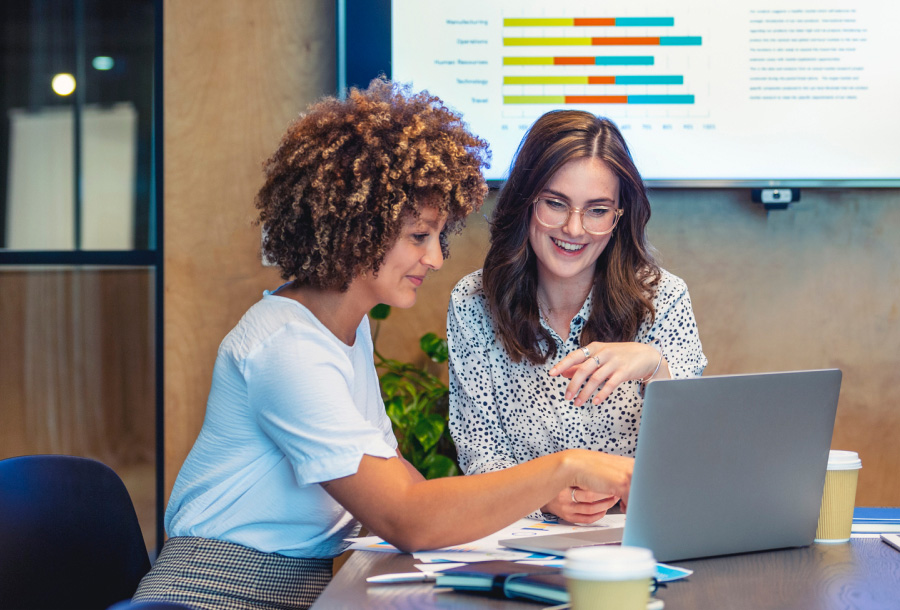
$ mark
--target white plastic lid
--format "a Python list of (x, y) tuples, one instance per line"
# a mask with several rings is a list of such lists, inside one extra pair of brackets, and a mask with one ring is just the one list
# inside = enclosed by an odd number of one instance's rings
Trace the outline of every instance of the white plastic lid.
[(861, 462), (857, 452), (836, 450), (830, 450), (827, 467), (828, 470), (853, 470), (861, 468)]
[(633, 580), (654, 577), (656, 570), (656, 562), (650, 550), (645, 548), (629, 546), (591, 546), (571, 549), (566, 552), (563, 573), (566, 577), (578, 579), (604, 581)]

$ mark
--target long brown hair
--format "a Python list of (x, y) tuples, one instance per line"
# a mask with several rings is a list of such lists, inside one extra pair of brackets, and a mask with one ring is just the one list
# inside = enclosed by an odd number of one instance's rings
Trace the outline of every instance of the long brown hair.
[(582, 332), (581, 344), (593, 341), (632, 341), (646, 315), (653, 321), (655, 314), (652, 299), (660, 277), (660, 271), (645, 236), (645, 228), (650, 216), (650, 205), (643, 182), (621, 133), (612, 121), (583, 111), (559, 110), (546, 113), (535, 122), (521, 142), (506, 182), (499, 195), (490, 225), (490, 246), (483, 269), (483, 289), (501, 341), (513, 361), (519, 362), (523, 357), (537, 365), (556, 355), (556, 346), (548, 331), (541, 326), (537, 295), (537, 277), (536, 256), (529, 243), (528, 232), (535, 199), (553, 175), (565, 164), (575, 159), (596, 158), (604, 162), (620, 180), (619, 205), (625, 212), (595, 266), (592, 309)]

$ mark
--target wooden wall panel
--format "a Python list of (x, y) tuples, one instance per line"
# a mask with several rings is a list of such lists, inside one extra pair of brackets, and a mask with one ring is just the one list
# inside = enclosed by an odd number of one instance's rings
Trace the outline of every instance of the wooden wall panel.
[(0, 334), (3, 338), (0, 356), (0, 412), (3, 416), (0, 428), (0, 458), (34, 453), (58, 453), (88, 455), (109, 463), (153, 462), (155, 457), (154, 411), (155, 407), (152, 311), (152, 273), (146, 270), (45, 270), (0, 271)]
[(892, 189), (828, 190), (805, 189), (801, 201), (782, 211), (767, 212), (749, 200), (749, 191), (668, 191), (655, 195), (651, 239), (660, 250), (665, 266), (688, 281), (704, 346), (711, 363), (706, 372), (712, 374), (836, 367), (844, 372), (832, 448), (859, 451), (863, 463), (858, 490), (858, 505), (900, 505), (900, 418), (895, 381), (900, 362), (900, 194)]
[(253, 198), (262, 182), (262, 163), (274, 150), (289, 121), (319, 96), (334, 90), (334, 7), (332, 2), (285, 0), (196, 0), (181, 2), (167, 0), (164, 4), (164, 61), (165, 351), (166, 485), (167, 493), (201, 426), (217, 345), (264, 289), (278, 286), (279, 278), (272, 269), (263, 269), (258, 258), (259, 229), (253, 226)]
[(153, 272), (145, 269), (36, 268), (0, 269), (0, 459), (21, 455), (50, 453), (76, 455), (98, 459), (114, 469), (125, 482), (137, 510), (148, 547), (155, 548), (155, 374), (153, 308)]

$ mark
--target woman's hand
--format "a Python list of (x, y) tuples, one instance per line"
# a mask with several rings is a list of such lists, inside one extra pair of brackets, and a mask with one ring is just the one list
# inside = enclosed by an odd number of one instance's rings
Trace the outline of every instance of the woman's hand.
[[(563, 505), (567, 499), (570, 508), (563, 508), (562, 513), (552, 509), (547, 511), (574, 522), (584, 522), (569, 518), (568, 514), (580, 512), (572, 509), (571, 505), (580, 504), (586, 500), (590, 502), (603, 502), (604, 498), (610, 500), (605, 508), (598, 509), (604, 512), (615, 503), (614, 499), (619, 499), (624, 510), (628, 499), (634, 463), (634, 458), (583, 449), (570, 449), (562, 452), (565, 463), (571, 473), (569, 485), (545, 506), (550, 507), (561, 500)], [(592, 514), (588, 511), (581, 514)]]
[(619, 497), (594, 492), (576, 487), (570, 487), (562, 490), (557, 497), (540, 509), (572, 523), (588, 524), (593, 523), (604, 517), (609, 509), (619, 501)]
[(566, 400), (573, 400), (576, 406), (583, 406), (594, 393), (592, 404), (597, 405), (605, 401), (621, 383), (631, 380), (665, 379), (670, 377), (668, 364), (657, 349), (647, 344), (633, 342), (617, 343), (593, 342), (569, 353), (548, 372), (552, 376), (561, 375), (571, 380), (567, 387), (565, 395)]

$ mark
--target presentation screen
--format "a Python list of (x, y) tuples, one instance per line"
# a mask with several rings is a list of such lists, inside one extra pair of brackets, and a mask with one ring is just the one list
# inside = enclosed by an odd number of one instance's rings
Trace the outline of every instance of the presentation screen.
[(721, 187), (838, 186), (900, 187), (900, 113), (900, 74), (897, 45), (900, 28), (900, 3), (874, 0), (728, 0), (658, 0), (597, 2), (581, 0), (456, 0), (449, 2), (348, 0), (339, 7), (339, 85), (362, 85), (381, 72), (416, 89), (427, 89), (463, 115), (472, 130), (490, 143), (493, 157), (488, 179), (503, 180), (522, 136), (538, 116), (553, 108), (580, 109), (612, 119), (624, 133), (640, 172), (651, 186)]

